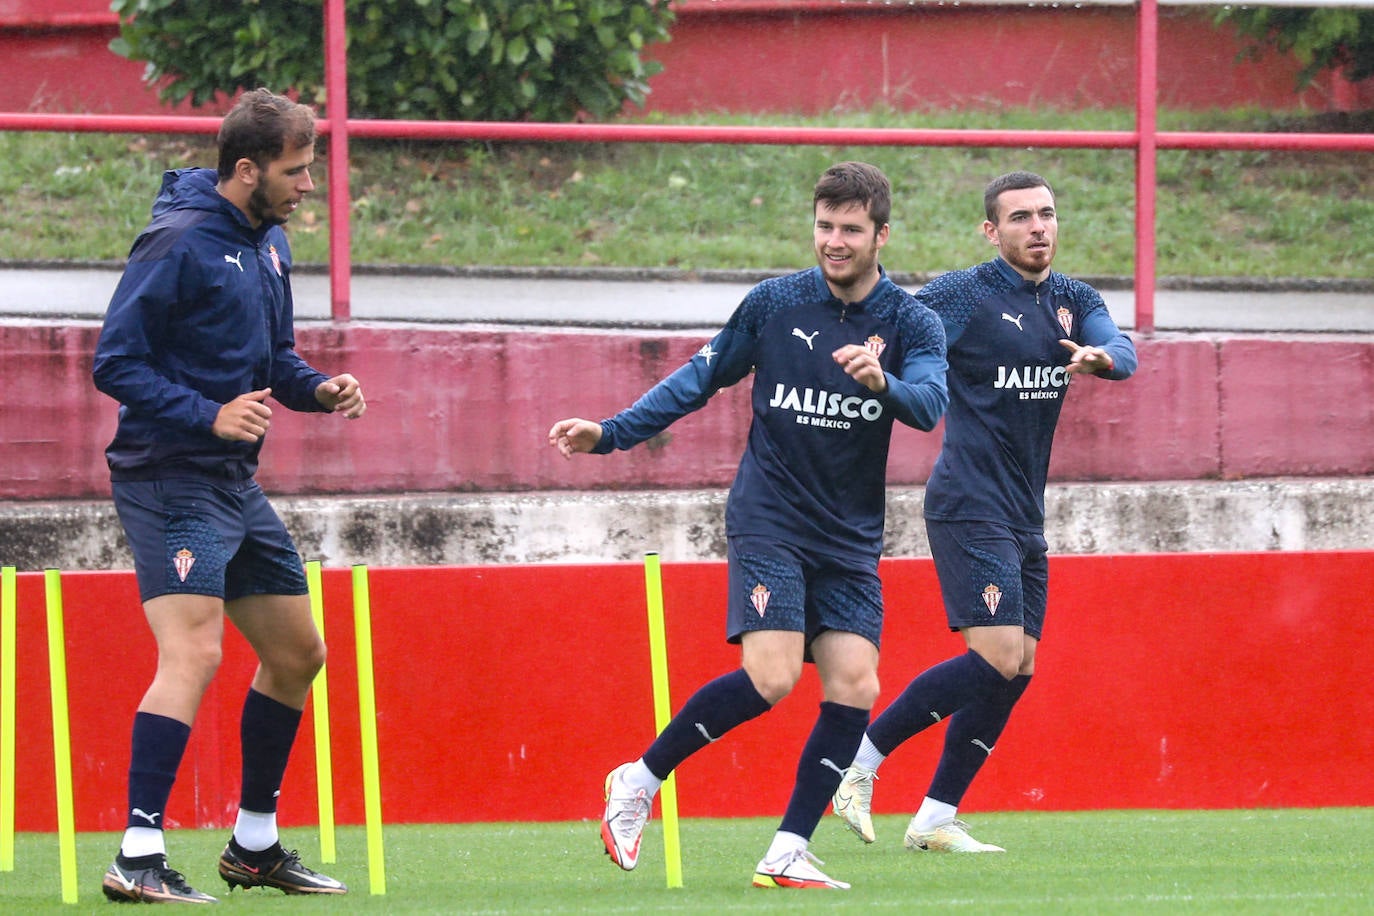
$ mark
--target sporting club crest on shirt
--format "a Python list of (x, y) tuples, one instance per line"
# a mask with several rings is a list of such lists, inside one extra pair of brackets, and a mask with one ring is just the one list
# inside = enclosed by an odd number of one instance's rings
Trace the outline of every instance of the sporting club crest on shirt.
[(181, 582), (185, 582), (190, 571), (196, 560), (192, 552), (187, 548), (183, 547), (173, 556), (173, 564)]
[(1000, 588), (994, 584), (989, 584), (982, 592), (982, 599), (990, 614), (995, 616), (1003, 594)]
[(1061, 306), (1057, 311), (1057, 320), (1066, 335), (1071, 335), (1073, 330), (1073, 314), (1066, 308)]
[(752, 590), (750, 594), (750, 600), (760, 617), (764, 617), (771, 595), (771, 591), (763, 584), (759, 583)]
[(281, 264), (279, 255), (274, 245), (269, 245), (269, 256), (277, 275), (282, 276)]
[(866, 339), (865, 345), (869, 351), (873, 353), (875, 357), (880, 357), (885, 349), (886, 345), (885, 341), (879, 335), (872, 335)]

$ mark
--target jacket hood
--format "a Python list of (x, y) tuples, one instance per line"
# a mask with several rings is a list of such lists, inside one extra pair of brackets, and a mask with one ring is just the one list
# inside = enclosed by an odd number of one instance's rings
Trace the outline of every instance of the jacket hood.
[(160, 189), (152, 207), (152, 216), (156, 217), (173, 210), (185, 209), (206, 210), (238, 214), (239, 222), (247, 222), (239, 210), (217, 191), (218, 178), (216, 170), (207, 168), (186, 168), (166, 171), (163, 175)]

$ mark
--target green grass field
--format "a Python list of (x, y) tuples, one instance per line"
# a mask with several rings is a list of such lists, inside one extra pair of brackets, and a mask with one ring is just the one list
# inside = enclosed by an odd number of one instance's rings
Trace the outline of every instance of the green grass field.
[[(350, 884), (347, 897), (307, 901), (264, 890), (227, 892), (213, 868), (225, 831), (178, 831), (169, 835), (174, 861), (192, 884), (240, 910), (418, 913), (603, 913), (826, 912), (845, 910), (883, 913), (1000, 911), (1021, 914), (1255, 913), (1364, 913), (1374, 907), (1374, 809), (1134, 811), (970, 815), (977, 837), (1008, 847), (1006, 855), (946, 856), (907, 852), (901, 845), (905, 816), (876, 817), (879, 843), (866, 848), (827, 814), (811, 844), (829, 874), (855, 885), (849, 892), (754, 890), (748, 881), (777, 824), (774, 819), (689, 819), (681, 822), (683, 888), (666, 888), (661, 821), (650, 822), (638, 870), (622, 873), (602, 854), (596, 822), (387, 826), (385, 830), (385, 894), (371, 895), (364, 828), (341, 828), (337, 837), (338, 863), (321, 869)], [(98, 886), (119, 834), (103, 833), (78, 836), (79, 903), (63, 905), (56, 834), (22, 834), (17, 839), (16, 870), (0, 874), (0, 913), (111, 912)], [(294, 829), (285, 835), (308, 863), (320, 867), (318, 838), (313, 829)]]
[[(891, 272), (936, 273), (983, 260), (990, 250), (981, 233), (981, 193), (986, 180), (1013, 167), (1043, 172), (1058, 191), (1063, 247), (1056, 266), (1075, 276), (1130, 276), (1134, 257), (1134, 153), (1130, 150), (661, 144), (404, 142), (355, 140), (350, 143), (352, 256), (354, 265), (375, 265), (780, 270), (810, 258), (810, 194), (817, 175), (838, 158), (864, 158), (886, 169), (894, 184), (893, 234), (882, 261)], [(1368, 278), (1374, 274), (1374, 158), (1366, 154), (1161, 150), (1158, 155), (1157, 250), (1159, 276)], [(0, 132), (0, 197), (0, 254), (6, 260), (122, 260), (146, 217), (163, 168), (214, 164), (211, 138)], [(649, 123), (726, 124), (779, 127), (1130, 130), (1135, 113), (1118, 110), (1071, 112), (1015, 109), (924, 113), (876, 109), (814, 117), (704, 115)], [(1333, 129), (1316, 117), (1265, 111), (1160, 112), (1161, 130), (1265, 132)], [(312, 172), (318, 187), (288, 225), (298, 265), (328, 261), (328, 176), (323, 144)]]

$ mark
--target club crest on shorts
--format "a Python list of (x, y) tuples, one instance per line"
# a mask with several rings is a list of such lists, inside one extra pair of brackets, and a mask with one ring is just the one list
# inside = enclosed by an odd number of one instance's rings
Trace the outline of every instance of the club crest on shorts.
[(988, 609), (990, 614), (995, 616), (1003, 594), (1001, 589), (996, 584), (989, 584), (983, 590), (981, 595), (983, 602)]
[(1057, 311), (1057, 320), (1066, 335), (1071, 335), (1073, 327), (1073, 315), (1067, 308), (1061, 306)]
[(750, 594), (750, 600), (760, 617), (764, 617), (771, 595), (771, 591), (763, 584), (759, 583), (752, 590)]
[(173, 564), (181, 582), (185, 582), (190, 571), (196, 560), (192, 552), (187, 548), (183, 547), (173, 556)]
[(866, 339), (865, 344), (866, 348), (876, 357), (880, 357), (885, 349), (886, 345), (885, 341), (879, 335), (872, 335)]

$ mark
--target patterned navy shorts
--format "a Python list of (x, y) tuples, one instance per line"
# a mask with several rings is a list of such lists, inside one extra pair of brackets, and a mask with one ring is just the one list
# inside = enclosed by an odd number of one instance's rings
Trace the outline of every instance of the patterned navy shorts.
[(112, 486), (115, 505), (134, 558), (141, 601), (167, 594), (194, 594), (218, 597), (228, 601), (253, 594), (299, 595), (308, 593), (303, 565), (289, 533), (255, 481), (213, 481), (197, 478), (170, 478), (146, 481), (113, 481)]
[(954, 522), (927, 520), (926, 527), (950, 629), (957, 630), (968, 627), (1005, 625), (1022, 627), (1027, 635), (1039, 640), (1043, 631), (1047, 606), (1048, 576), (1047, 545), (1043, 535), (985, 522)]
[(876, 562), (830, 556), (820, 556), (799, 547), (760, 537), (740, 536), (728, 538), (728, 590), (727, 639), (737, 644), (745, 632), (761, 630), (782, 630), (806, 633), (807, 645), (825, 630), (852, 632), (879, 646), (883, 615), (881, 584), (876, 571)]

